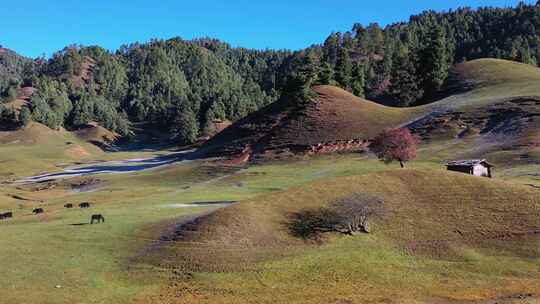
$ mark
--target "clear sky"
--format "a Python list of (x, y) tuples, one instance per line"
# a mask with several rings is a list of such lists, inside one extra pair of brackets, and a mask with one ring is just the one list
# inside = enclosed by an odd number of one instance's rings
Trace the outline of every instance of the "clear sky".
[[(408, 20), (409, 15), (418, 13), (426, 9), (445, 10), (462, 6), (476, 7), (481, 6), (515, 6), (519, 0), (258, 0), (76, 0), (0, 0), (1, 15), (0, 20), (0, 44), (27, 56), (34, 57), (44, 54), (49, 55), (69, 44), (98, 45), (113, 50), (126, 43), (147, 41), (152, 38), (167, 38), (179, 36), (185, 39), (200, 37), (211, 37), (221, 39), (234, 45), (252, 48), (299, 49), (324, 40), (331, 32), (349, 30), (355, 22), (366, 24), (378, 21), (381, 25)], [(526, 0), (527, 4), (536, 0)]]

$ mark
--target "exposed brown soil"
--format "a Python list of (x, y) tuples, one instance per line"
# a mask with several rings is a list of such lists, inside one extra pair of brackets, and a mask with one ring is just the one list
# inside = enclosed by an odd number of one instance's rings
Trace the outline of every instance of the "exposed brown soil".
[(75, 75), (70, 78), (70, 80), (75, 87), (83, 87), (93, 76), (94, 68), (96, 64), (95, 60), (89, 56), (85, 56), (82, 61), (81, 70), (79, 75)]
[(23, 106), (25, 106), (29, 101), (31, 96), (35, 93), (36, 89), (32, 87), (22, 87), (17, 90), (17, 96), (15, 100), (6, 104), (7, 107), (11, 107), (17, 111), (17, 112), (21, 110)]

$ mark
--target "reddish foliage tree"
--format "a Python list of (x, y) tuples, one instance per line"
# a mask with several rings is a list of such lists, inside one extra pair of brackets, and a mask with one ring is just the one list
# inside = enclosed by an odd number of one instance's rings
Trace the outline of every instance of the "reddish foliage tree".
[(370, 148), (377, 156), (381, 160), (388, 164), (394, 161), (398, 161), (403, 169), (404, 167), (404, 163), (415, 158), (416, 157), (417, 145), (420, 141), (418, 137), (414, 135), (406, 128), (399, 128), (397, 129), (386, 129), (373, 139), (372, 143), (370, 144)]

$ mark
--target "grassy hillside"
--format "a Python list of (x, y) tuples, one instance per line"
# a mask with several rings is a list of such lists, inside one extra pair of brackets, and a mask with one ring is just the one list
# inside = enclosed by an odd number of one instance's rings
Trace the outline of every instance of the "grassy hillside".
[(514, 97), (535, 96), (540, 95), (540, 88), (536, 85), (540, 79), (540, 69), (533, 66), (516, 62), (498, 59), (479, 59), (456, 65), (450, 72), (449, 86), (458, 92), (466, 91), (461, 94), (456, 94), (435, 103), (431, 106), (456, 108), (468, 106), (482, 106)]
[(33, 122), (27, 126), (13, 131), (0, 131), (0, 181), (13, 180), (34, 175), (47, 171), (57, 171), (70, 164), (81, 163), (103, 160), (111, 160), (144, 157), (164, 153), (168, 151), (157, 152), (152, 150), (110, 153), (105, 153), (99, 146), (107, 146), (117, 135), (99, 126), (93, 125), (75, 132), (71, 132), (64, 130), (53, 130), (41, 124)]
[(294, 152), (305, 151), (311, 146), (319, 144), (352, 139), (368, 139), (376, 134), (386, 127), (398, 125), (421, 113), (418, 109), (393, 108), (380, 105), (357, 97), (339, 88), (331, 86), (317, 86), (312, 89), (319, 95), (305, 105), (296, 100), (283, 99), (237, 122), (213, 138), (200, 149), (209, 155), (239, 154), (248, 146), (255, 155), (267, 153)]
[(76, 136), (85, 141), (96, 145), (102, 147), (107, 147), (111, 145), (116, 140), (120, 137), (119, 134), (110, 131), (96, 123), (90, 123), (85, 126), (74, 132)]
[(21, 129), (14, 131), (6, 131), (0, 132), (0, 156), (2, 163), (0, 170), (0, 175), (3, 180), (26, 176), (46, 170), (57, 170), (59, 163), (73, 161), (82, 161), (97, 157), (103, 153), (102, 150), (93, 145), (81, 140), (68, 131), (56, 131), (38, 123), (32, 123)]
[[(160, 289), (172, 282), (170, 269), (154, 265), (161, 260), (154, 260), (149, 252), (172, 243), (162, 241), (161, 237), (181, 222), (198, 214), (211, 211), (214, 207), (175, 205), (224, 200), (241, 201), (318, 180), (340, 176), (353, 176), (386, 169), (385, 164), (357, 155), (342, 155), (318, 157), (251, 167), (246, 169), (224, 168), (211, 162), (197, 161), (149, 171), (115, 175), (109, 174), (55, 182), (57, 187), (48, 187), (49, 183), (23, 186), (6, 184), (0, 184), (0, 212), (13, 211), (15, 218), (0, 222), (0, 257), (4, 262), (2, 269), (4, 279), (0, 281), (0, 289), (4, 290), (1, 303), (132, 303), (133, 298), (159, 293)], [(74, 209), (69, 211), (62, 206), (68, 202), (76, 204), (85, 201), (92, 202), (92, 207), (87, 210)], [(91, 214), (102, 213), (107, 219), (106, 224), (87, 226)], [(75, 191), (76, 185), (97, 179), (96, 187), (87, 192)], [(45, 214), (41, 216), (31, 214), (32, 209), (38, 206), (45, 208)], [(118, 153), (107, 153), (101, 156), (107, 160)], [(419, 163), (415, 166), (425, 167), (431, 164)], [(120, 152), (125, 157), (138, 157)], [(145, 153), (139, 152), (139, 157), (144, 157)]]
[[(504, 304), (509, 296), (540, 293), (540, 239), (540, 191), (525, 184), (538, 182), (540, 149), (532, 144), (538, 137), (538, 101), (533, 90), (537, 69), (502, 61), (479, 60), (456, 68), (462, 78), (452, 80), (467, 85), (467, 90), (431, 105), (408, 109), (389, 108), (355, 97), (340, 89), (327, 86), (316, 87), (319, 97), (304, 108), (293, 101), (280, 101), (240, 121), (216, 136), (204, 148), (210, 155), (236, 154), (251, 145), (255, 154), (271, 151), (288, 151), (324, 142), (373, 136), (383, 128), (414, 123), (411, 127), (424, 138), (417, 160), (406, 170), (394, 170), (366, 154), (354, 154), (296, 157), (285, 161), (260, 163), (247, 168), (223, 167), (211, 161), (194, 161), (152, 171), (59, 181), (50, 189), (47, 183), (27, 186), (0, 184), (0, 212), (13, 210), (16, 218), (1, 222), (0, 259), (5, 260), (0, 289), (7, 290), (0, 303), (84, 303), (364, 303), (447, 303), (489, 299)], [(143, 157), (166, 151), (105, 152), (86, 142), (110, 134), (98, 128), (76, 133), (51, 130), (37, 123), (15, 132), (0, 132), (1, 179), (7, 180), (61, 168), (68, 163)], [(320, 242), (298, 238), (289, 233), (290, 215), (308, 209), (315, 209), (355, 192), (366, 192), (384, 199), (382, 215), (373, 219), (373, 234), (352, 237), (326, 233)], [(495, 181), (442, 171), (445, 158), (486, 157), (495, 164)], [(205, 214), (214, 208), (178, 205), (223, 200), (242, 201), (178, 229), (197, 214)], [(90, 201), (93, 205), (90, 210), (64, 210), (64, 203)], [(96, 226), (84, 225), (92, 213), (104, 213), (107, 223)], [(493, 77), (509, 73), (524, 76), (517, 82)], [(75, 187), (88, 181), (96, 186), (89, 192), (80, 192)], [(38, 217), (30, 214), (34, 206), (43, 206), (47, 213)], [(499, 99), (500, 90), (512, 99)]]
[(437, 102), (424, 106), (425, 116), (408, 126), (422, 136), (424, 143), (421, 156), (435, 160), (471, 158), (488, 158), (497, 165), (500, 173), (504, 175), (519, 175), (525, 178), (533, 178), (540, 170), (538, 160), (534, 153), (536, 143), (540, 138), (540, 89), (537, 85), (540, 81), (540, 69), (532, 66), (503, 60), (491, 59), (481, 59), (458, 65), (452, 70), (451, 81), (452, 86), (465, 92), (456, 94)]
[[(165, 289), (155, 302), (171, 300), (168, 296), (178, 294), (177, 303), (317, 303), (395, 302), (404, 303), (421, 303), (434, 301), (494, 299), (519, 293), (540, 293), (539, 266), (540, 196), (538, 191), (514, 184), (440, 171), (399, 170), (325, 181), (307, 185), (277, 194), (266, 196), (220, 210), (189, 226), (176, 241), (176, 245), (163, 248), (159, 251), (161, 264), (173, 268), (178, 275), (176, 283)], [(322, 243), (307, 242), (290, 234), (287, 224), (292, 213), (321, 207), (338, 198), (344, 197), (356, 192), (371, 193), (384, 199), (384, 211), (373, 221), (373, 234), (356, 236), (327, 235)]]

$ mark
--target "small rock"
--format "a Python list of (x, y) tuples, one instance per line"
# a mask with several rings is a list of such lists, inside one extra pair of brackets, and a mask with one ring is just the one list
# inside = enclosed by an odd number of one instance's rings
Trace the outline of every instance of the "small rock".
[(60, 285), (56, 285), (55, 288), (58, 288), (56, 289), (63, 287)]

